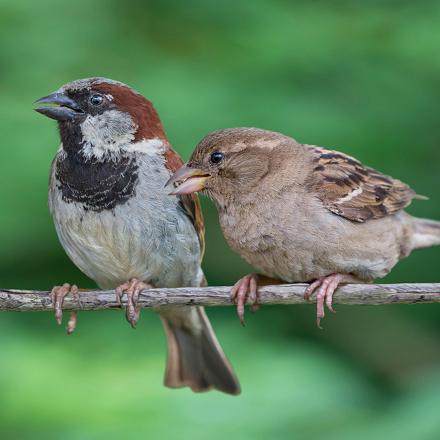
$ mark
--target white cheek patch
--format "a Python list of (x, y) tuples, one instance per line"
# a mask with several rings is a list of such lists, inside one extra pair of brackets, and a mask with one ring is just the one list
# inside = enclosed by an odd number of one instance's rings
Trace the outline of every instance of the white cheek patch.
[(133, 123), (129, 114), (115, 110), (111, 110), (102, 115), (88, 116), (81, 125), (81, 129), (83, 137), (83, 143), (82, 152), (85, 157), (89, 158), (93, 157), (99, 160), (107, 156), (113, 157), (119, 154), (122, 147), (133, 141), (137, 127)]
[(128, 113), (115, 110), (110, 110), (101, 115), (88, 116), (81, 125), (81, 129), (83, 137), (83, 145), (81, 151), (84, 156), (88, 159), (101, 160), (107, 159), (116, 160), (123, 152), (127, 153), (138, 152), (148, 154), (154, 154), (162, 150), (164, 146), (163, 141), (157, 138), (148, 139), (137, 142), (133, 142), (135, 138), (135, 134), (138, 128), (133, 122), (130, 115)]

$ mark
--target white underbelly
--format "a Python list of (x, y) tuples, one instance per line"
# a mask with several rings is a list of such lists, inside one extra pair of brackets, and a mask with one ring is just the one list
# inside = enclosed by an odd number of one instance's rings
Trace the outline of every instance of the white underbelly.
[(198, 286), (203, 276), (199, 261), (200, 254), (198, 240), (192, 224), (182, 213), (170, 221), (159, 215), (157, 219), (146, 215), (140, 215), (136, 210), (132, 211), (125, 205), (114, 210), (97, 213), (78, 209), (74, 210), (72, 204), (65, 204), (61, 201), (65, 206), (57, 211), (54, 217), (57, 233), (66, 252), (79, 269), (96, 282), (101, 288), (108, 289), (115, 287), (134, 277), (159, 287)]

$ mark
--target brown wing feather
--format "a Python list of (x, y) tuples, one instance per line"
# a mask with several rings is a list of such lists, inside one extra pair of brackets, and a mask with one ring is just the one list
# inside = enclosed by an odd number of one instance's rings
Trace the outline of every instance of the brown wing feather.
[[(188, 216), (192, 221), (199, 239), (201, 254), (201, 260), (202, 260), (205, 248), (205, 240), (204, 236), (205, 232), (204, 221), (200, 204), (197, 194), (187, 194), (178, 196), (180, 199), (182, 207)], [(179, 169), (183, 164), (183, 162), (179, 155), (169, 146), (165, 152), (165, 163), (167, 168), (173, 173)]]
[(371, 219), (378, 219), (394, 213), (408, 206), (417, 195), (412, 189), (401, 181), (385, 175), (371, 168), (365, 166), (355, 159), (349, 156), (339, 152), (316, 147), (310, 147), (314, 157), (314, 168), (308, 183), (313, 189), (326, 208), (335, 213), (350, 220), (361, 222)]

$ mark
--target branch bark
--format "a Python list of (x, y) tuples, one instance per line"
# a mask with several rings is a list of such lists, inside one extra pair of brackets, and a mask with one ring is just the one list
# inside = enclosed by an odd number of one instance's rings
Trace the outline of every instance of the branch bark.
[[(338, 288), (334, 295), (334, 304), (361, 305), (432, 303), (440, 303), (440, 283), (422, 283), (418, 284), (350, 284)], [(232, 304), (230, 298), (230, 287), (205, 287), (201, 288), (165, 288), (144, 290), (140, 293), (138, 303), (140, 307), (146, 308), (176, 305), (226, 306)], [(0, 311), (17, 311), (21, 312), (40, 311), (50, 311), (53, 307), (49, 291), (33, 291), (0, 289)], [(80, 292), (78, 301), (68, 295), (65, 299), (63, 310), (102, 310), (119, 308), (114, 291), (106, 291), (91, 290)], [(263, 286), (259, 288), (259, 304), (307, 304), (303, 297), (306, 284), (287, 284), (283, 285)], [(310, 303), (316, 302), (313, 297)]]

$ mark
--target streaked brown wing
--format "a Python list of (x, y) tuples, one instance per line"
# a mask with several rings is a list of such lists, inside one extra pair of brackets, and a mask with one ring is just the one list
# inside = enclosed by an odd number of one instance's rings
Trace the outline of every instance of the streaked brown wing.
[(401, 181), (385, 175), (371, 168), (365, 166), (355, 159), (342, 153), (311, 146), (314, 159), (314, 167), (311, 175), (307, 182), (308, 187), (315, 192), (326, 208), (334, 213), (353, 221), (362, 222), (371, 219), (378, 219), (394, 213), (408, 206), (417, 195), (412, 189)]

